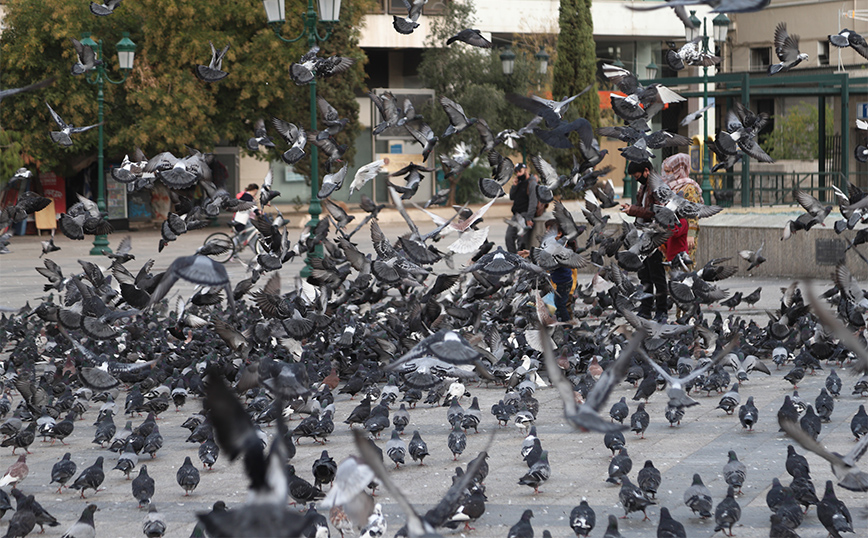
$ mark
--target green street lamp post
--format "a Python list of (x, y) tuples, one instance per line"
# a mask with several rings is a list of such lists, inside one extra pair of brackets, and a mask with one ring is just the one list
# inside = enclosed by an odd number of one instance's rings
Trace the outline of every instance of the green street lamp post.
[[(703, 193), (703, 201), (706, 205), (711, 203), (710, 193), (711, 189), (710, 176), (711, 156), (707, 146), (708, 136), (708, 113), (703, 115), (702, 179), (701, 186)], [(685, 37), (689, 42), (700, 36), (698, 29), (702, 28), (702, 52), (709, 53), (709, 36), (707, 32), (707, 25), (705, 16), (701, 21), (696, 17), (695, 11), (690, 11), (690, 18), (693, 28), (685, 26)], [(714, 41), (721, 44), (725, 42), (730, 23), (729, 17), (722, 13), (713, 19)], [(703, 107), (708, 105), (708, 67), (703, 65)]]
[[(318, 0), (319, 14), (313, 0), (308, 0), (308, 5), (304, 17), (304, 26), (302, 32), (294, 38), (286, 38), (281, 34), (280, 29), (285, 22), (285, 0), (262, 0), (265, 10), (269, 25), (280, 40), (287, 43), (297, 42), (306, 36), (309, 48), (313, 48), (317, 43), (327, 40), (331, 33), (331, 25), (338, 21), (341, 4), (341, 0)], [(318, 223), (322, 208), (318, 196), (319, 187), (318, 154), (318, 148), (313, 144), (310, 149), (311, 169), (311, 196), (309, 208), (310, 220), (310, 225), (313, 229)], [(310, 131), (317, 130), (316, 76), (310, 83)], [(301, 276), (306, 278), (311, 274), (310, 258), (322, 256), (322, 245), (317, 245), (316, 249), (308, 254), (305, 267), (301, 270)], [(325, 35), (320, 35), (317, 29), (317, 21), (326, 23), (327, 27)]]
[[(87, 82), (97, 86), (98, 116), (98, 128), (97, 205), (100, 212), (105, 213), (107, 209), (105, 194), (104, 156), (104, 88), (105, 82), (117, 85), (124, 83), (133, 67), (136, 45), (129, 37), (129, 32), (123, 32), (123, 37), (116, 45), (119, 65), (123, 76), (120, 80), (112, 80), (108, 75), (102, 47), (102, 40), (94, 41), (91, 37), (91, 33), (87, 32), (82, 34), (81, 45), (92, 47), (96, 52), (97, 59), (102, 61), (96, 63), (94, 68), (85, 74)], [(106, 253), (111, 253), (107, 235), (96, 235), (89, 255), (102, 255)]]

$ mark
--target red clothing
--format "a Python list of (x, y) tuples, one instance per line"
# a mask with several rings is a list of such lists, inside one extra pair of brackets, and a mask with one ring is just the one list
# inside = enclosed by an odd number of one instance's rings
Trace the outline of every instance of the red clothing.
[(664, 244), (666, 261), (671, 261), (677, 255), (682, 252), (688, 252), (688, 247), (687, 242), (689, 227), (687, 220), (682, 217), (666, 244)]

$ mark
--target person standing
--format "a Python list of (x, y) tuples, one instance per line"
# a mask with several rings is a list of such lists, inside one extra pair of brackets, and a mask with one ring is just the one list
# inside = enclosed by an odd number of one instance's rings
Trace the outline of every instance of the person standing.
[[(655, 312), (654, 319), (658, 321), (666, 321), (668, 314), (668, 294), (663, 253), (658, 249), (643, 260), (643, 266), (638, 272), (638, 276), (646, 293), (654, 295), (642, 301), (638, 312), (639, 316), (647, 319), (651, 318), (652, 308)], [(622, 204), (621, 210), (631, 216), (636, 217), (638, 224), (649, 224), (654, 221), (653, 205), (658, 203), (652, 191), (647, 188), (647, 181), (653, 167), (649, 161), (643, 162), (630, 162), (627, 171), (640, 186), (636, 196), (637, 204)]]
[[(507, 251), (514, 254), (521, 250), (528, 248), (537, 210), (536, 181), (530, 176), (528, 168), (525, 163), (520, 163), (515, 166), (515, 176), (508, 196), (513, 202), (512, 207), (513, 221), (507, 228), (505, 238)], [(520, 237), (518, 225), (523, 225), (524, 232)]]
[[(696, 203), (703, 203), (701, 186), (689, 176), (690, 166), (690, 156), (685, 153), (677, 153), (664, 160), (662, 164), (663, 178), (674, 192), (689, 201)], [(686, 238), (686, 252), (692, 261), (696, 262), (697, 242), (699, 228), (697, 219), (687, 219), (688, 228)]]

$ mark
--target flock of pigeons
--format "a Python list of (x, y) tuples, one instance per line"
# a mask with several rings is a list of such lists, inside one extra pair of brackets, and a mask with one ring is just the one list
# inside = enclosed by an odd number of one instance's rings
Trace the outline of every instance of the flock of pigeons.
[[(46, 278), (45, 297), (0, 320), (5, 379), (0, 404), (2, 446), (27, 452), (37, 437), (58, 442), (84, 435), (109, 451), (80, 471), (73, 453), (62, 456), (51, 471), (50, 482), (98, 498), (103, 481), (130, 477), (131, 503), (145, 510), (141, 530), (147, 537), (172, 533), (155, 504), (156, 485), (141, 457), (153, 467), (185, 447), (165, 444), (156, 419), (170, 408), (195, 407), (184, 423), (202, 466), (212, 468), (221, 454), (241, 461), (250, 486), (244, 504), (215, 503), (211, 511), (197, 513), (193, 536), (327, 536), (333, 531), (372, 537), (385, 535), (388, 524), (373, 491), (385, 487), (407, 517), (399, 535), (430, 536), (485, 518), (487, 463), (498, 425), (514, 425), (527, 434), (514, 458), (516, 483), (536, 493), (555, 473), (535, 422), (551, 414), (534, 395), (550, 382), (557, 390), (569, 425), (601, 435), (612, 455), (605, 482), (617, 484), (625, 517), (660, 503), (657, 536), (687, 537), (684, 525), (672, 517), (673, 496), (657, 492), (665, 478), (649, 459), (633, 478), (625, 430), (644, 437), (652, 420), (645, 404), (665, 390), (665, 419), (674, 429), (696, 404), (692, 392), (720, 393), (719, 409), (737, 416), (746, 436), (762, 422), (752, 394), (742, 403), (751, 375), (782, 370), (795, 392), (784, 397), (777, 417), (784, 434), (831, 464), (831, 474), (818, 471), (791, 445), (784, 465), (793, 482), (785, 486), (776, 478), (766, 498), (770, 511), (770, 537), (795, 537), (813, 504), (818, 522), (833, 536), (853, 531), (853, 518), (834, 490), (868, 491), (868, 476), (857, 465), (868, 444), (868, 416), (862, 406), (850, 424), (857, 443), (845, 456), (828, 450), (817, 440), (825, 423), (850, 419), (834, 412), (844, 384), (833, 368), (813, 406), (797, 394), (798, 383), (825, 364), (860, 374), (852, 393), (868, 394), (868, 353), (863, 334), (868, 297), (843, 263), (836, 268), (833, 287), (817, 298), (811, 288), (788, 287), (768, 321), (704, 313), (710, 304), (756, 303), (761, 291), (731, 296), (716, 284), (740, 270), (719, 258), (698, 269), (684, 256), (673, 261), (668, 291), (681, 312), (675, 323), (648, 321), (635, 315), (637, 303), (648, 296), (631, 275), (668, 237), (676, 219), (709, 217), (722, 208), (685, 201), (654, 173), (647, 184), (661, 203), (650, 226), (609, 226), (601, 208), (612, 195), (598, 179), (609, 171), (596, 168), (605, 156), (594, 134), (625, 140), (624, 158), (645, 161), (660, 147), (686, 145), (690, 141), (665, 131), (649, 132), (650, 118), (681, 96), (657, 83), (644, 88), (632, 73), (612, 65), (603, 70), (624, 95), (613, 95), (612, 109), (627, 124), (594, 132), (587, 120), (563, 121), (572, 97), (559, 101), (510, 95), (510, 102), (536, 115), (528, 126), (496, 134), (447, 96), (439, 99), (451, 123), (439, 138), (408, 102), (399, 104), (392, 94), (370, 95), (384, 118), (374, 131), (403, 126), (430, 154), (441, 139), (474, 126), (493, 173), (478, 184), (488, 203), (474, 213), (462, 207), (449, 219), (428, 212), (435, 229), (423, 233), (403, 206), (416, 195), (425, 167), (413, 163), (393, 174), (405, 184), (387, 184), (393, 202), (408, 224), (405, 235), (388, 238), (375, 218), (382, 208), (364, 197), (365, 222), (349, 229), (353, 216), (328, 198), (345, 183), (348, 167), (334, 138), (347, 122), (322, 98), (318, 103), (326, 128), (316, 133), (276, 118), (271, 123), (289, 146), (282, 159), (298, 163), (310, 142), (329, 156), (320, 196), (330, 214), (291, 245), (282, 215), (252, 219), (265, 249), (249, 264), (250, 276), (232, 285), (225, 267), (211, 258), (230, 247), (215, 240), (157, 272), (152, 259), (137, 267), (129, 238), (108, 258), (108, 269), (82, 259), (74, 272), (47, 258), (37, 270)], [(531, 159), (540, 176), (537, 198), (552, 202), (563, 238), (549, 232), (525, 259), (490, 242), (481, 218), (513, 176), (513, 163), (496, 149), (532, 133), (553, 147), (579, 149), (569, 177), (538, 155)], [(174, 210), (162, 225), (159, 250), (221, 212), (252, 209), (210, 182), (209, 156), (192, 149), (186, 158), (164, 153), (148, 159), (139, 151), (112, 175), (135, 191), (160, 181), (172, 191)], [(408, 458), (422, 466), (431, 451), (462, 457), (477, 431), (486, 445), (453, 478), (441, 500), (423, 515), (412, 505), (394, 479)], [(743, 513), (737, 497), (749, 479), (748, 469), (730, 448), (721, 472), (729, 491), (717, 504), (698, 473), (684, 492), (683, 501), (698, 518), (714, 518), (717, 530), (731, 533)], [(29, 490), (27, 456), (22, 453), (0, 479), (18, 501), (5, 536), (28, 536), (37, 525), (60, 526)], [(729, 166), (742, 158), (769, 159), (754, 140), (768, 118), (736, 105), (715, 145)], [(542, 297), (552, 290), (546, 271), (592, 265), (597, 271), (580, 289), (572, 323), (556, 323)], [(112, 230), (94, 203), (82, 197), (59, 219), (60, 230), (73, 240)], [(313, 48), (289, 69), (297, 85), (347, 70), (353, 60), (337, 56), (322, 59)], [(325, 449), (315, 461), (298, 461), (296, 443), (340, 439), (336, 419), (351, 427), (355, 453), (338, 462)], [(855, 187), (839, 194), (842, 217), (835, 231), (852, 230), (865, 217), (868, 197)], [(797, 191), (805, 215), (788, 224), (785, 236), (823, 223), (833, 208)], [(577, 536), (589, 536), (603, 507), (584, 499), (570, 512), (569, 525)], [(310, 258), (312, 276), (283, 290), (280, 269), (298, 254), (320, 251)], [(3, 225), (21, 221), (48, 201), (30, 193), (2, 212)], [(783, 25), (776, 32), (782, 71), (799, 63), (798, 40)], [(567, 186), (586, 193), (583, 223), (577, 222), (553, 192)], [(187, 455), (174, 475), (181, 492), (195, 495), (202, 473)], [(97, 503), (87, 505), (64, 537), (93, 538)], [(444, 407), (449, 428), (418, 427), (419, 405)], [(222, 51), (212, 45), (212, 60), (196, 72), (209, 83), (225, 77)], [(401, 34), (416, 29), (424, 2), (415, 2), (393, 24)], [(714, 0), (717, 11), (739, 12), (760, 9), (762, 1)], [(532, 510), (525, 510), (507, 536), (533, 538)], [(637, 407), (632, 414), (625, 397), (609, 404), (610, 395), (625, 382), (635, 384)], [(358, 190), (387, 164), (375, 161), (357, 172), (349, 189)], [(74, 75), (96, 67), (93, 51), (79, 43)], [(448, 41), (491, 47), (478, 31), (467, 28)], [(79, 130), (50, 111), (61, 129), (51, 139), (66, 145)], [(697, 66), (715, 60), (682, 49), (670, 62)], [(274, 146), (263, 121), (259, 121), (247, 147)], [(450, 173), (459, 174), (472, 160), (442, 155)], [(178, 192), (198, 184), (207, 195), (198, 206)], [(363, 252), (352, 236), (366, 227), (374, 252)], [(171, 290), (180, 279), (197, 287), (187, 301)], [(277, 195), (267, 178), (258, 200), (264, 208)], [(738, 253), (754, 268), (764, 261), (760, 249)], [(605, 537), (620, 537), (616, 515), (609, 514)], [(120, 1), (91, 6), (96, 15), (109, 15)], [(861, 50), (853, 32), (831, 39)], [(442, 252), (433, 244), (452, 232), (459, 236)], [(12, 509), (6, 490), (0, 489), (0, 512)], [(820, 497), (811, 479), (818, 473), (826, 480)], [(566, 247), (587, 233), (582, 253)], [(84, 414), (95, 415), (92, 430), (79, 425)], [(868, 240), (860, 229), (849, 247)], [(656, 8), (696, 3), (674, 0)], [(469, 260), (457, 268), (455, 254)], [(42, 253), (58, 250), (51, 240)], [(302, 418), (291, 430), (286, 419)], [(347, 397), (360, 399), (350, 410)]]

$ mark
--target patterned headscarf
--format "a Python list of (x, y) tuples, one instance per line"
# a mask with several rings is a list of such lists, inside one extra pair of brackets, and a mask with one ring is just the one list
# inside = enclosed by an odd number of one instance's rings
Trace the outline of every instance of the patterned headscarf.
[(689, 177), (690, 167), (690, 156), (685, 153), (679, 153), (669, 157), (663, 161), (662, 166), (663, 178), (667, 183), (671, 189), (677, 192), (687, 185), (692, 185), (701, 191), (700, 185), (695, 181)]

